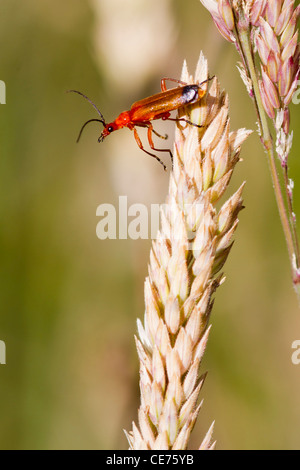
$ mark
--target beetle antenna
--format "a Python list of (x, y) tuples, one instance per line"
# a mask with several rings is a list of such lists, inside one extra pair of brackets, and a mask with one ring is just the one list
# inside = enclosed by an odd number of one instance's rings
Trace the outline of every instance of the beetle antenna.
[(103, 121), (102, 120), (93, 118), (94, 119), (90, 119), (84, 123), (80, 130), (78, 137), (76, 141), (76, 143), (78, 143), (82, 134), (83, 131), (87, 124), (91, 122), (95, 121), (103, 123)]
[(215, 75), (211, 76), (213, 77), (208, 77), (207, 79), (201, 82), (201, 83), (197, 86), (202, 87), (200, 86), (210, 81), (214, 78), (215, 78)]
[[(101, 112), (95, 104), (85, 95), (79, 91), (75, 90), (67, 90), (67, 92), (72, 92), (76, 93), (80, 95), (84, 98), (92, 105), (99, 115), (101, 119), (98, 119), (98, 121), (102, 123), (105, 127), (106, 123), (104, 117)], [(84, 124), (83, 128), (85, 126)], [(90, 122), (89, 120), (88, 122)]]

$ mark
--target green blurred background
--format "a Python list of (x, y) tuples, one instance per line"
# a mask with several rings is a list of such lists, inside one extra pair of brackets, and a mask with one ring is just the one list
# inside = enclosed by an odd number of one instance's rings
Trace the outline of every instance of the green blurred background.
[[(0, 449), (124, 449), (128, 448), (123, 429), (131, 430), (131, 420), (136, 420), (139, 401), (138, 384), (138, 365), (133, 336), (136, 331), (136, 317), (143, 317), (143, 288), (151, 240), (122, 240), (100, 241), (96, 236), (96, 207), (102, 203), (117, 204), (119, 195), (128, 195), (128, 203), (163, 203), (167, 192), (168, 178), (157, 163), (138, 149), (131, 133), (124, 129), (98, 145), (99, 128), (94, 123), (87, 128), (79, 145), (75, 141), (80, 127), (85, 120), (96, 116), (92, 107), (78, 96), (64, 93), (71, 88), (81, 90), (97, 103), (108, 121), (130, 107), (132, 102), (159, 91), (160, 78), (164, 76), (179, 77), (184, 57), (193, 73), (201, 48), (208, 58), (211, 72), (217, 75), (230, 97), (232, 130), (239, 127), (256, 128), (254, 111), (236, 68), (237, 55), (234, 48), (219, 36), (209, 14), (197, 0), (97, 0), (91, 1), (59, 0), (0, 0), (0, 77), (7, 85), (7, 104), (0, 107), (1, 181), (0, 339), (6, 342), (8, 364), (0, 366)], [(202, 395), (205, 401), (189, 447), (196, 448), (212, 421), (216, 420), (215, 436), (219, 449), (300, 449), (300, 367), (291, 363), (292, 342), (300, 338), (300, 312), (291, 285), (287, 252), (281, 229), (266, 160), (257, 135), (253, 134), (242, 148), (243, 161), (236, 170), (231, 186), (232, 193), (246, 179), (245, 209), (241, 214), (235, 244), (225, 268), (227, 281), (218, 291), (212, 318), (213, 327), (202, 370), (209, 371)], [(295, 211), (300, 215), (300, 135), (295, 132), (289, 172), (295, 181)], [(300, 106), (291, 105), (292, 125), (296, 131), (300, 124)], [(164, 122), (159, 129), (173, 131)]]

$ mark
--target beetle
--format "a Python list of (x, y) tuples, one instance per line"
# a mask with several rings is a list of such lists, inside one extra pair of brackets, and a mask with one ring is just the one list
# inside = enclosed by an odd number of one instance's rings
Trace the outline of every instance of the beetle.
[[(167, 135), (163, 136), (153, 129), (152, 121), (159, 119), (186, 123), (198, 127), (203, 127), (184, 118), (171, 118), (170, 116), (172, 111), (177, 110), (185, 106), (199, 102), (206, 92), (201, 86), (215, 77), (211, 77), (198, 84), (188, 84), (180, 80), (169, 78), (165, 78), (161, 79), (161, 92), (133, 103), (130, 110), (122, 112), (114, 121), (107, 123), (98, 107), (85, 95), (79, 91), (75, 90), (68, 90), (68, 92), (73, 92), (79, 94), (88, 101), (95, 109), (101, 118), (92, 118), (85, 122), (81, 128), (76, 142), (78, 142), (85, 127), (91, 122), (97, 121), (103, 124), (104, 128), (98, 140), (99, 143), (114, 131), (126, 127), (133, 131), (135, 139), (140, 149), (157, 160), (166, 169), (165, 165), (158, 156), (145, 149), (139, 136), (136, 127), (145, 127), (148, 129), (147, 134), (149, 144), (152, 150), (162, 152), (169, 152), (172, 162), (173, 157), (170, 149), (155, 148), (152, 136), (153, 132), (157, 136), (163, 139), (167, 139)], [(171, 81), (179, 84), (179, 86), (167, 90), (166, 81)]]

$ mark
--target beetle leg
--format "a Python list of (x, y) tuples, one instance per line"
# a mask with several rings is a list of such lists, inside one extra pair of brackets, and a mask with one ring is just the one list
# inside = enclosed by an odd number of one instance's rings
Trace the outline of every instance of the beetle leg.
[(192, 125), (199, 128), (203, 128), (204, 126), (196, 124), (184, 118), (167, 118), (164, 120), (169, 120), (177, 122), (184, 122), (188, 124)]
[(161, 88), (162, 92), (163, 92), (167, 91), (166, 82), (167, 80), (170, 81), (177, 83), (178, 83), (183, 86), (188, 85), (187, 83), (177, 79), (169, 78), (165, 78), (161, 79)]
[[(151, 153), (144, 149), (143, 145), (137, 131), (135, 127), (133, 129), (135, 139), (140, 149), (144, 151), (146, 153), (154, 158), (163, 166), (165, 171), (166, 171), (166, 167), (159, 157), (154, 154)], [(149, 139), (149, 127), (148, 129), (148, 141)], [(157, 149), (152, 148), (155, 150)], [(150, 144), (150, 141), (149, 142)]]
[(160, 138), (165, 140), (168, 139), (168, 135), (166, 133), (164, 136), (159, 134), (156, 130), (152, 129), (152, 132), (157, 136)]
[[(167, 81), (171, 81), (177, 83), (178, 83), (182, 86), (185, 86), (189, 84), (185, 82), (177, 79), (169, 78), (164, 78), (162, 79), (161, 80), (161, 88), (162, 92), (167, 91), (166, 82)], [(197, 85), (200, 89), (201, 85), (202, 85), (211, 80), (215, 77), (213, 76), (203, 81), (198, 85)]]
[(155, 132), (151, 123), (149, 123), (148, 126), (148, 138), (149, 144), (151, 148), (152, 149), (156, 151), (165, 152), (169, 152), (172, 163), (173, 166), (173, 157), (172, 153), (170, 149), (159, 149), (154, 147), (154, 145), (152, 137), (152, 133), (153, 131), (156, 135), (156, 130)]

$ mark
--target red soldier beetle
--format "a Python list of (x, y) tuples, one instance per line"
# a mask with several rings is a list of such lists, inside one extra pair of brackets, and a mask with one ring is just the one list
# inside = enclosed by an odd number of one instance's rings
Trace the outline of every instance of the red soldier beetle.
[[(169, 78), (163, 78), (161, 81), (161, 92), (133, 103), (130, 110), (122, 112), (114, 121), (107, 123), (98, 107), (84, 94), (76, 90), (68, 90), (80, 95), (90, 102), (101, 118), (97, 118), (90, 119), (84, 123), (80, 130), (77, 140), (78, 142), (85, 127), (91, 122), (97, 121), (103, 124), (104, 128), (98, 140), (99, 144), (106, 137), (114, 131), (126, 127), (133, 131), (135, 139), (140, 149), (157, 160), (166, 169), (165, 165), (158, 156), (145, 149), (135, 127), (145, 127), (148, 129), (147, 134), (149, 144), (152, 150), (160, 152), (169, 152), (172, 162), (173, 158), (171, 150), (167, 149), (156, 148), (153, 142), (152, 133), (163, 139), (167, 139), (167, 135), (163, 136), (158, 133), (154, 129), (151, 121), (159, 119), (186, 123), (200, 128), (203, 127), (184, 118), (170, 118), (171, 112), (192, 104), (199, 102), (206, 92), (201, 86), (215, 77), (211, 77), (199, 84), (188, 84), (180, 80)], [(166, 80), (178, 83), (178, 87), (167, 89), (166, 84)]]

